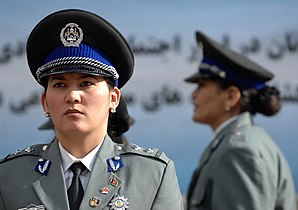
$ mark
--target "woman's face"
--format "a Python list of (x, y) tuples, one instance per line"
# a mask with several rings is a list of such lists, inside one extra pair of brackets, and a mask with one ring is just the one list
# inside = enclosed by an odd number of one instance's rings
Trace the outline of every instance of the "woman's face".
[(64, 74), (58, 74), (49, 76), (47, 89), (45, 94), (42, 96), (42, 100), (44, 111), (50, 114), (52, 120), (56, 130), (56, 132), (64, 133), (69, 132), (89, 132), (101, 130), (105, 132), (110, 108), (116, 108), (119, 102), (120, 92), (118, 88), (110, 88), (108, 84), (103, 77), (76, 73), (66, 73)]
[(193, 91), (192, 96), (194, 107), (193, 121), (209, 125), (214, 129), (223, 122), (224, 117), (227, 111), (225, 110), (227, 95), (226, 91), (221, 89), (218, 84), (214, 81), (210, 79), (201, 79), (198, 83), (198, 88)]

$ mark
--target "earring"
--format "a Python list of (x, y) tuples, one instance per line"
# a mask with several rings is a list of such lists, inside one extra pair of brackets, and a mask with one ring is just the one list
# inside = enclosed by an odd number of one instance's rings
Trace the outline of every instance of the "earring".
[(114, 108), (110, 108), (110, 112), (112, 113), (116, 113), (116, 109)]
[(226, 105), (225, 108), (226, 111), (230, 111), (231, 107), (228, 105)]
[(44, 112), (45, 117), (48, 118), (50, 117), (50, 114), (46, 112)]

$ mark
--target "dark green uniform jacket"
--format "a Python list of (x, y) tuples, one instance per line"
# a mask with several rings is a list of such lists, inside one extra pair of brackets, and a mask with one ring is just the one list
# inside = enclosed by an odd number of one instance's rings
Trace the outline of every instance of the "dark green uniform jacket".
[[(116, 144), (107, 136), (97, 154), (97, 156), (80, 208), (82, 210), (106, 210), (110, 209), (119, 210), (123, 210), (127, 209), (132, 210), (176, 210), (183, 209), (182, 204), (182, 199), (173, 162), (162, 151), (155, 149), (145, 149), (132, 144), (120, 145), (122, 144)], [(16, 154), (10, 155), (0, 162), (0, 210), (6, 210), (29, 209), (68, 210), (68, 203), (67, 194), (61, 162), (61, 158), (57, 141), (55, 140), (48, 145), (38, 145), (30, 147)]]
[(260, 127), (253, 125), (250, 113), (243, 113), (237, 119), (222, 130), (210, 144), (202, 155), (199, 167), (195, 172), (189, 188), (188, 199), (188, 209), (191, 210), (296, 210), (295, 201), (295, 191), (292, 176), (287, 162), (279, 149), (267, 133)]

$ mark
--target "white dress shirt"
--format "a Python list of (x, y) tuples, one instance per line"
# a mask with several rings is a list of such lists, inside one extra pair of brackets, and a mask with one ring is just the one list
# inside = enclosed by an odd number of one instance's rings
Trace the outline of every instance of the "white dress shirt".
[(80, 175), (80, 179), (83, 186), (84, 191), (86, 191), (86, 189), (91, 173), (95, 161), (96, 155), (96, 154), (100, 148), (102, 144), (102, 142), (84, 157), (79, 159), (75, 157), (66, 151), (63, 147), (59, 141), (59, 147), (61, 155), (62, 161), (62, 167), (64, 172), (64, 176), (67, 189), (70, 187), (72, 180), (73, 176), (73, 172), (71, 171), (70, 167), (74, 162), (78, 162), (79, 161), (83, 163), (86, 168), (86, 170)]

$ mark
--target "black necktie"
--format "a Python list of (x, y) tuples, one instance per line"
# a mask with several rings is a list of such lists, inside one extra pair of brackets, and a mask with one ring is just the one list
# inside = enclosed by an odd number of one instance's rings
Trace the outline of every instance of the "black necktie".
[(71, 185), (68, 189), (67, 191), (68, 193), (68, 198), (70, 209), (71, 210), (78, 210), (82, 200), (84, 193), (83, 187), (79, 177), (80, 177), (81, 173), (87, 168), (80, 162), (75, 162), (77, 163), (73, 163), (70, 168), (71, 169), (73, 173), (73, 177)]

